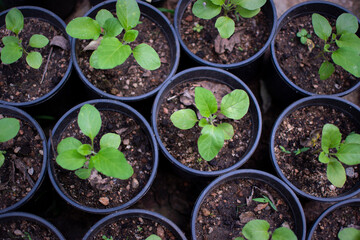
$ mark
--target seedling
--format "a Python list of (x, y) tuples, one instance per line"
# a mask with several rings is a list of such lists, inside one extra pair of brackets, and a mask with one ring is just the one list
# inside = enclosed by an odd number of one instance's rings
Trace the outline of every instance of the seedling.
[(267, 196), (263, 195), (263, 197), (261, 198), (257, 198), (251, 199), (254, 201), (264, 203), (269, 203), (270, 206), (276, 211), (277, 211), (277, 209), (275, 205)]
[[(105, 9), (101, 9), (96, 15), (95, 20), (89, 17), (79, 17), (74, 19), (67, 25), (66, 30), (69, 35), (78, 39), (94, 39), (92, 43), (96, 45), (99, 44), (96, 49), (91, 55), (90, 60), (90, 64), (93, 68), (100, 69), (111, 69), (124, 63), (128, 57), (132, 54), (139, 65), (145, 69), (150, 70), (154, 70), (160, 67), (161, 64), (160, 59), (156, 51), (149, 45), (145, 43), (138, 44), (133, 50), (128, 43), (134, 42), (140, 32), (134, 29), (139, 24), (140, 18), (140, 10), (136, 1), (137, 0), (118, 0), (116, 4), (116, 14), (117, 18), (115, 18), (111, 12)], [(123, 38), (118, 37), (124, 30)]]
[(6, 14), (5, 18), (6, 28), (15, 34), (15, 36), (6, 36), (1, 39), (5, 47), (1, 49), (1, 60), (3, 64), (11, 64), (15, 62), (19, 59), (24, 55), (26, 56), (26, 61), (29, 66), (35, 69), (41, 68), (42, 60), (42, 56), (39, 52), (33, 51), (29, 52), (28, 49), (29, 47), (36, 48), (42, 48), (46, 46), (49, 42), (48, 38), (40, 34), (35, 34), (31, 36), (28, 46), (23, 47), (22, 41), (19, 37), (19, 33), (20, 33), (24, 26), (24, 18), (20, 10), (13, 8)]
[(300, 38), (300, 42), (305, 45), (307, 45), (307, 42), (309, 38), (310, 40), (311, 36), (306, 29), (302, 29), (295, 35)]
[(231, 119), (238, 120), (242, 118), (247, 112), (250, 104), (248, 94), (243, 90), (237, 89), (226, 95), (225, 95), (221, 101), (221, 111), (217, 113), (218, 109), (218, 105), (215, 97), (210, 90), (200, 87), (195, 87), (195, 103), (196, 107), (203, 118), (202, 117), (199, 121), (194, 110), (190, 109), (183, 109), (173, 113), (170, 118), (175, 127), (185, 130), (194, 127), (197, 122), (202, 129), (201, 134), (197, 142), (198, 149), (201, 157), (207, 161), (212, 160), (219, 152), (223, 146), (225, 140), (230, 140), (234, 134), (234, 130), (231, 124), (227, 123), (222, 123), (218, 124), (216, 118), (218, 114), (221, 114)]
[(355, 165), (360, 164), (360, 134), (352, 133), (347, 136), (344, 142), (341, 143), (342, 138), (342, 134), (340, 133), (339, 128), (332, 124), (325, 124), (322, 130), (321, 147), (321, 151), (318, 159), (322, 163), (327, 164), (327, 176), (330, 182), (335, 186), (341, 188), (345, 184), (346, 178), (346, 173), (342, 163), (349, 165)]
[[(20, 125), (19, 120), (18, 120), (14, 118), (4, 118), (0, 119), (0, 142), (6, 142), (10, 140), (15, 137), (18, 133), (20, 128)], [(0, 150), (0, 168), (4, 163), (5, 158), (4, 154), (7, 152)]]
[(327, 19), (320, 14), (314, 13), (312, 16), (312, 24), (316, 35), (325, 42), (321, 55), (324, 60), (318, 72), (321, 80), (327, 79), (334, 73), (335, 69), (334, 65), (330, 62), (331, 60), (326, 57), (325, 53), (331, 53), (331, 57), (332, 61), (356, 77), (360, 77), (360, 39), (356, 34), (359, 27), (358, 22), (356, 17), (348, 13), (344, 13), (339, 16), (336, 21), (336, 33), (332, 33), (332, 28)]
[(158, 236), (154, 234), (151, 235), (144, 240), (160, 240), (162, 239)]
[(213, 18), (223, 12), (223, 15), (216, 19), (215, 26), (219, 32), (219, 33), (222, 38), (228, 38), (234, 33), (235, 29), (235, 24), (234, 20), (230, 17), (233, 13), (237, 19), (239, 15), (244, 18), (251, 18), (255, 16), (260, 12), (261, 8), (266, 2), (266, 0), (197, 0), (192, 7), (192, 11), (195, 16), (204, 19), (208, 20)]
[(90, 138), (92, 144), (84, 144), (74, 137), (68, 137), (62, 140), (57, 146), (58, 157), (56, 157), (56, 161), (62, 168), (74, 171), (77, 176), (82, 179), (88, 179), (94, 167), (99, 172), (100, 172), (107, 176), (125, 180), (131, 177), (133, 173), (133, 169), (126, 159), (123, 153), (118, 150), (121, 142), (120, 136), (114, 133), (107, 133), (100, 138), (100, 150), (95, 153), (94, 144), (94, 140), (100, 130), (102, 123), (99, 111), (93, 106), (89, 104), (86, 104), (81, 107), (77, 120), (79, 128), (83, 134)]
[(338, 237), (341, 240), (356, 240), (360, 239), (360, 230), (353, 228), (352, 228), (348, 227), (350, 228), (345, 228), (340, 231), (339, 230)]
[(113, 238), (111, 235), (109, 239), (106, 235), (103, 235), (102, 238), (104, 240), (113, 240)]
[(280, 227), (274, 230), (275, 231), (271, 233), (269, 232), (270, 224), (265, 220), (259, 220), (255, 219), (250, 221), (246, 223), (242, 230), (242, 235), (246, 238), (240, 237), (235, 238), (235, 240), (246, 240), (244, 239), (253, 240), (266, 240), (270, 239), (270, 234), (272, 240), (279, 240), (283, 239), (290, 240), (297, 240), (296, 236), (292, 230), (286, 227)]
[(199, 33), (200, 33), (203, 28), (204, 27), (199, 24), (200, 23), (195, 23), (195, 27), (194, 25), (193, 30)]
[(280, 145), (279, 147), (281, 151), (287, 154), (291, 154), (292, 153), (296, 156), (300, 154), (309, 150), (310, 149), (309, 147), (299, 148), (295, 150), (292, 152), (288, 150), (284, 149), (286, 148)]

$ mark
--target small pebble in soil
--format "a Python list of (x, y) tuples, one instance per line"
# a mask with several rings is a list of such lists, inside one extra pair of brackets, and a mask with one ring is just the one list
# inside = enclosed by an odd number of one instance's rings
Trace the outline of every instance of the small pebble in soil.
[(136, 189), (137, 188), (139, 187), (139, 183), (137, 179), (135, 177), (132, 181), (132, 188)]
[(355, 172), (353, 167), (350, 167), (346, 168), (346, 175), (351, 178), (353, 178), (355, 176)]
[(99, 200), (99, 202), (105, 206), (107, 206), (109, 203), (109, 198), (107, 197), (100, 197)]

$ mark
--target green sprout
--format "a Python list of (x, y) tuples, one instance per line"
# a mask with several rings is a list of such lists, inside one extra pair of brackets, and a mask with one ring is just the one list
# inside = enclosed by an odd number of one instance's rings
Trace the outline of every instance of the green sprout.
[[(348, 13), (344, 13), (339, 16), (336, 21), (336, 33), (332, 33), (332, 28), (327, 19), (320, 14), (314, 13), (312, 16), (312, 23), (315, 33), (320, 39), (324, 41), (324, 46), (321, 55), (324, 60), (320, 67), (318, 72), (321, 80), (328, 79), (335, 71), (334, 63), (340, 66), (345, 70), (356, 77), (360, 77), (360, 39), (356, 34), (359, 27), (358, 22), (356, 17)], [(331, 53), (331, 58), (333, 62), (325, 56), (325, 53)]]
[(158, 236), (154, 234), (151, 235), (144, 240), (160, 240), (162, 239)]
[(242, 118), (247, 112), (250, 104), (248, 94), (243, 90), (237, 89), (226, 95), (225, 95), (221, 101), (221, 108), (218, 114), (218, 105), (215, 97), (210, 90), (200, 87), (195, 87), (195, 105), (202, 117), (199, 121), (194, 110), (190, 109), (185, 109), (179, 110), (173, 113), (170, 118), (175, 127), (183, 130), (192, 128), (197, 122), (202, 129), (201, 134), (197, 142), (198, 149), (201, 157), (207, 161), (209, 161), (216, 157), (223, 146), (225, 140), (230, 140), (234, 134), (234, 130), (232, 125), (228, 123), (224, 123), (216, 124), (216, 118), (219, 113), (231, 119), (238, 120)]
[[(141, 43), (131, 50), (129, 43), (135, 41), (139, 33), (138, 31), (133, 29), (139, 24), (140, 16), (140, 10), (136, 0), (118, 0), (116, 4), (116, 12), (117, 18), (115, 18), (111, 12), (105, 9), (101, 9), (96, 15), (95, 20), (89, 17), (79, 17), (72, 20), (66, 27), (66, 32), (71, 36), (78, 39), (92, 39), (100, 43), (95, 51), (91, 54), (90, 61), (90, 65), (96, 69), (111, 69), (124, 63), (128, 57), (132, 54), (139, 65), (145, 69), (150, 70), (154, 70), (159, 68), (161, 64), (160, 59), (156, 51), (149, 45), (145, 43)], [(121, 41), (116, 37), (124, 31)]]
[(359, 240), (360, 238), (360, 230), (354, 228), (348, 227), (350, 228), (345, 228), (339, 231), (338, 236), (339, 240)]
[[(6, 142), (14, 138), (18, 133), (19, 132), (20, 126), (19, 120), (18, 120), (14, 118), (3, 118), (1, 119), (0, 120), (0, 142)], [(0, 150), (0, 168), (4, 163), (5, 158), (4, 154), (7, 152)]]
[(305, 45), (307, 45), (307, 42), (309, 38), (310, 40), (311, 36), (306, 29), (302, 29), (295, 35), (300, 38), (300, 42)]
[(104, 240), (113, 240), (113, 238), (111, 235), (109, 239), (106, 235), (103, 235), (102, 238)]
[(237, 16), (237, 19), (239, 15), (244, 18), (251, 18), (255, 16), (260, 12), (261, 8), (266, 2), (266, 0), (197, 0), (192, 7), (192, 11), (195, 16), (204, 19), (208, 20), (213, 18), (223, 12), (223, 15), (216, 19), (215, 26), (219, 32), (219, 33), (222, 38), (228, 38), (234, 33), (235, 29), (235, 23), (233, 19), (228, 16), (233, 13)]
[(83, 134), (90, 138), (92, 144), (84, 144), (74, 137), (68, 137), (62, 140), (57, 146), (58, 157), (56, 157), (56, 161), (62, 168), (74, 171), (77, 176), (82, 179), (86, 179), (90, 176), (93, 168), (107, 176), (125, 180), (131, 177), (133, 173), (133, 168), (127, 161), (123, 153), (118, 150), (121, 142), (121, 139), (119, 135), (114, 133), (107, 133), (100, 138), (100, 150), (95, 153), (94, 146), (94, 140), (100, 130), (102, 123), (99, 111), (93, 106), (89, 104), (86, 104), (81, 107), (77, 120), (79, 128)]
[(263, 197), (261, 198), (257, 198), (251, 199), (254, 201), (264, 203), (269, 203), (270, 206), (276, 211), (278, 211), (275, 205), (268, 197), (263, 195)]
[(19, 38), (19, 34), (24, 26), (24, 17), (20, 10), (13, 8), (6, 14), (5, 18), (6, 28), (16, 35), (14, 36), (6, 36), (2, 38), (4, 46), (1, 50), (1, 60), (3, 64), (11, 64), (15, 62), (23, 56), (23, 54), (26, 55), (26, 61), (29, 66), (35, 69), (39, 69), (42, 63), (42, 56), (39, 52), (33, 51), (29, 52), (28, 47), (37, 48), (42, 48), (46, 46), (49, 42), (48, 38), (40, 34), (35, 34), (31, 36), (28, 46), (23, 47), (22, 42), (23, 41)]
[(279, 147), (281, 151), (287, 154), (295, 153), (293, 154), (296, 156), (300, 154), (309, 150), (310, 149), (309, 147), (299, 148), (297, 149), (292, 152), (288, 150), (286, 150), (286, 148), (280, 145)]
[(244, 239), (253, 240), (266, 240), (270, 239), (270, 234), (272, 240), (279, 240), (283, 239), (290, 240), (297, 240), (296, 236), (292, 230), (286, 227), (280, 227), (274, 230), (275, 231), (271, 233), (269, 232), (270, 224), (265, 220), (260, 220), (256, 219), (250, 221), (246, 223), (242, 230), (242, 235), (246, 238), (240, 237), (235, 238), (235, 240), (246, 240)]
[(199, 24), (199, 23), (195, 23), (195, 26), (193, 27), (193, 31), (195, 31), (199, 33), (200, 33), (203, 28), (204, 27)]

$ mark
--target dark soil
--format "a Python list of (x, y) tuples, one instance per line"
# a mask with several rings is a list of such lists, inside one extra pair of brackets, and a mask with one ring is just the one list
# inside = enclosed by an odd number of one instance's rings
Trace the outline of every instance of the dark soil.
[[(99, 173), (100, 181), (90, 183), (89, 179), (83, 180), (77, 177), (74, 172), (63, 169), (58, 165), (54, 163), (56, 178), (63, 191), (71, 198), (78, 203), (88, 207), (103, 209), (116, 207), (124, 204), (136, 196), (148, 182), (152, 170), (153, 162), (153, 156), (150, 141), (138, 123), (134, 120), (126, 115), (111, 111), (101, 111), (102, 127), (94, 142), (94, 146), (96, 153), (99, 149), (99, 143), (100, 137), (106, 133), (113, 132), (121, 135), (121, 144), (119, 149), (134, 169), (134, 174), (127, 180), (122, 180), (105, 176)], [(76, 120), (73, 120), (61, 135), (60, 140), (64, 138), (72, 136), (78, 139), (83, 143), (91, 143), (89, 138), (81, 134)], [(55, 147), (59, 143), (54, 143)]]
[[(160, 85), (168, 76), (172, 68), (170, 49), (168, 42), (161, 28), (155, 23), (145, 17), (141, 16), (140, 21), (143, 22), (134, 28), (140, 32), (136, 40), (129, 45), (133, 48), (141, 43), (146, 43), (153, 47), (160, 57), (161, 65), (158, 69), (151, 71), (141, 68), (137, 63), (132, 55), (121, 65), (111, 69), (103, 70), (95, 69), (90, 66), (89, 61), (92, 51), (83, 51), (82, 49), (89, 44), (90, 40), (77, 40), (76, 50), (78, 63), (84, 75), (89, 81), (91, 83), (99, 89), (107, 93), (120, 97), (128, 97), (141, 95), (151, 91)], [(119, 37), (122, 38), (122, 33)]]
[(122, 218), (115, 221), (105, 226), (97, 233), (95, 237), (89, 239), (93, 239), (102, 240), (102, 236), (111, 237), (115, 240), (119, 240), (128, 239), (130, 240), (145, 239), (153, 234), (158, 235), (161, 239), (172, 240), (177, 240), (176, 236), (171, 232), (171, 230), (157, 222), (156, 221), (141, 217), (130, 217), (128, 218)]
[[(219, 53), (215, 52), (215, 40), (218, 36), (220, 38), (218, 31), (215, 27), (215, 22), (218, 17), (208, 20), (201, 19), (194, 16), (191, 10), (193, 3), (191, 2), (186, 9), (181, 20), (180, 34), (182, 39), (191, 52), (203, 59), (210, 62), (222, 64), (229, 64), (243, 61), (255, 55), (265, 44), (269, 37), (271, 29), (270, 22), (262, 11), (254, 17), (249, 19), (239, 17), (240, 21), (235, 21), (235, 30), (234, 37), (238, 35), (237, 39), (230, 37), (229, 41), (237, 42), (232, 49), (228, 49), (223, 53)], [(199, 32), (193, 30), (197, 23), (204, 28)], [(236, 19), (233, 15), (231, 19)]]
[[(16, 137), (6, 142), (2, 143), (0, 141), (0, 151), (6, 151), (4, 164), (0, 169), (0, 209), (4, 209), (13, 205), (25, 197), (31, 190), (39, 178), (43, 162), (43, 145), (41, 137), (35, 128), (26, 121), (20, 120), (20, 130)], [(0, 118), (5, 117), (14, 117), (12, 116), (4, 116), (0, 113)]]
[[(311, 18), (311, 15), (306, 15), (292, 19), (284, 26), (283, 26), (277, 35), (275, 45), (276, 57), (282, 69), (287, 77), (298, 86), (304, 90), (318, 94), (334, 94), (346, 91), (360, 81), (359, 78), (357, 78), (346, 71), (342, 67), (335, 65), (335, 71), (329, 79), (321, 80), (319, 76), (318, 71), (324, 59), (320, 55), (324, 46), (324, 42), (317, 37), (313, 30)], [(315, 45), (312, 51), (309, 51), (308, 47), (300, 43), (300, 39), (295, 35), (303, 28), (307, 30), (312, 37), (311, 38)], [(326, 58), (333, 63), (331, 59), (331, 53), (325, 53)], [(331, 26), (335, 26), (335, 19), (330, 19)], [(332, 32), (336, 32), (334, 28)], [(336, 49), (331, 48), (332, 51)]]
[(163, 101), (160, 106), (158, 116), (158, 128), (161, 139), (165, 147), (174, 158), (186, 166), (195, 169), (203, 171), (214, 171), (224, 169), (231, 166), (240, 161), (242, 157), (248, 150), (253, 132), (251, 112), (248, 112), (241, 120), (234, 120), (225, 118), (218, 116), (217, 123), (226, 122), (232, 125), (235, 133), (232, 139), (226, 140), (224, 146), (213, 160), (209, 161), (202, 160), (197, 147), (197, 141), (200, 135), (201, 129), (197, 124), (192, 128), (188, 130), (181, 130), (175, 127), (170, 120), (170, 116), (176, 111), (181, 109), (190, 108), (197, 112), (193, 103), (189, 106), (184, 106), (190, 101), (194, 103), (193, 97), (187, 98), (188, 94), (193, 94), (195, 86), (201, 86), (208, 89), (216, 89), (215, 95), (219, 106), (223, 96), (231, 92), (231, 90), (227, 85), (206, 81), (197, 81), (179, 84), (165, 96)]
[[(359, 182), (359, 165), (351, 166), (344, 165), (345, 169), (353, 174), (348, 173), (346, 184), (341, 188), (337, 188), (330, 183), (327, 179), (326, 172), (326, 164), (319, 162), (318, 158), (321, 147), (321, 130), (326, 123), (330, 123), (336, 125), (340, 130), (343, 139), (352, 132), (360, 133), (360, 126), (346, 114), (340, 110), (325, 106), (312, 106), (298, 109), (285, 118), (278, 128), (275, 138), (275, 153), (277, 161), (282, 172), (291, 183), (301, 190), (313, 196), (327, 198), (335, 197), (346, 192)], [(289, 154), (282, 152), (279, 146), (283, 146), (287, 151), (294, 151), (306, 147), (310, 147), (309, 150), (298, 155), (293, 154)], [(320, 133), (319, 138), (315, 137), (316, 133)], [(313, 139), (315, 145), (312, 144), (311, 139)]]
[[(27, 65), (24, 54), (17, 62), (9, 65), (0, 64), (0, 100), (8, 102), (24, 102), (33, 101), (51, 91), (61, 80), (64, 76), (68, 68), (70, 59), (70, 50), (64, 50), (56, 46), (52, 47), (50, 43), (42, 49), (33, 49), (29, 46), (28, 51), (32, 51), (34, 50), (41, 53), (43, 60), (41, 67), (38, 69), (34, 69)], [(51, 41), (56, 36), (68, 37), (64, 33), (49, 23), (42, 20), (31, 18), (25, 18), (24, 23), (24, 29), (20, 32), (19, 37), (22, 40), (23, 46), (27, 46), (30, 38), (33, 34), (41, 34), (45, 36)], [(15, 35), (3, 26), (0, 29), (0, 39), (7, 35)], [(48, 59), (49, 58), (48, 66), (43, 81), (42, 80)], [(1, 41), (0, 43), (0, 47), (4, 47)], [(49, 57), (50, 52), (52, 52), (50, 58)]]
[(322, 219), (316, 229), (311, 239), (318, 240), (336, 240), (338, 239), (337, 235), (341, 229), (349, 227), (353, 227), (358, 228), (360, 221), (360, 207), (356, 206), (344, 206), (339, 208), (338, 208), (333, 211)]
[[(292, 216), (291, 209), (277, 191), (265, 183), (261, 181), (246, 179), (235, 179), (222, 184), (218, 186), (207, 195), (204, 200), (197, 215), (196, 232), (197, 239), (203, 240), (233, 239), (241, 236), (241, 231), (246, 223), (254, 219), (260, 219), (268, 221), (270, 225), (269, 231), (273, 232), (277, 228), (284, 226), (294, 229), (294, 221)], [(267, 203), (261, 203), (251, 200), (255, 198), (262, 198), (264, 195), (272, 199), (278, 211), (276, 211)]]

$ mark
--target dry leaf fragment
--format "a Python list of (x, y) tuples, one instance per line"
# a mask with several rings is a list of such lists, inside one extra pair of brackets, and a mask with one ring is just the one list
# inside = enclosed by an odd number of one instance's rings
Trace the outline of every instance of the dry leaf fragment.
[(102, 39), (104, 38), (100, 37), (96, 40), (94, 40), (89, 43), (83, 50), (85, 51), (90, 50), (96, 50), (100, 44)]
[(68, 40), (62, 36), (54, 36), (50, 43), (51, 46), (56, 46), (62, 48), (64, 50), (68, 50), (69, 48)]

